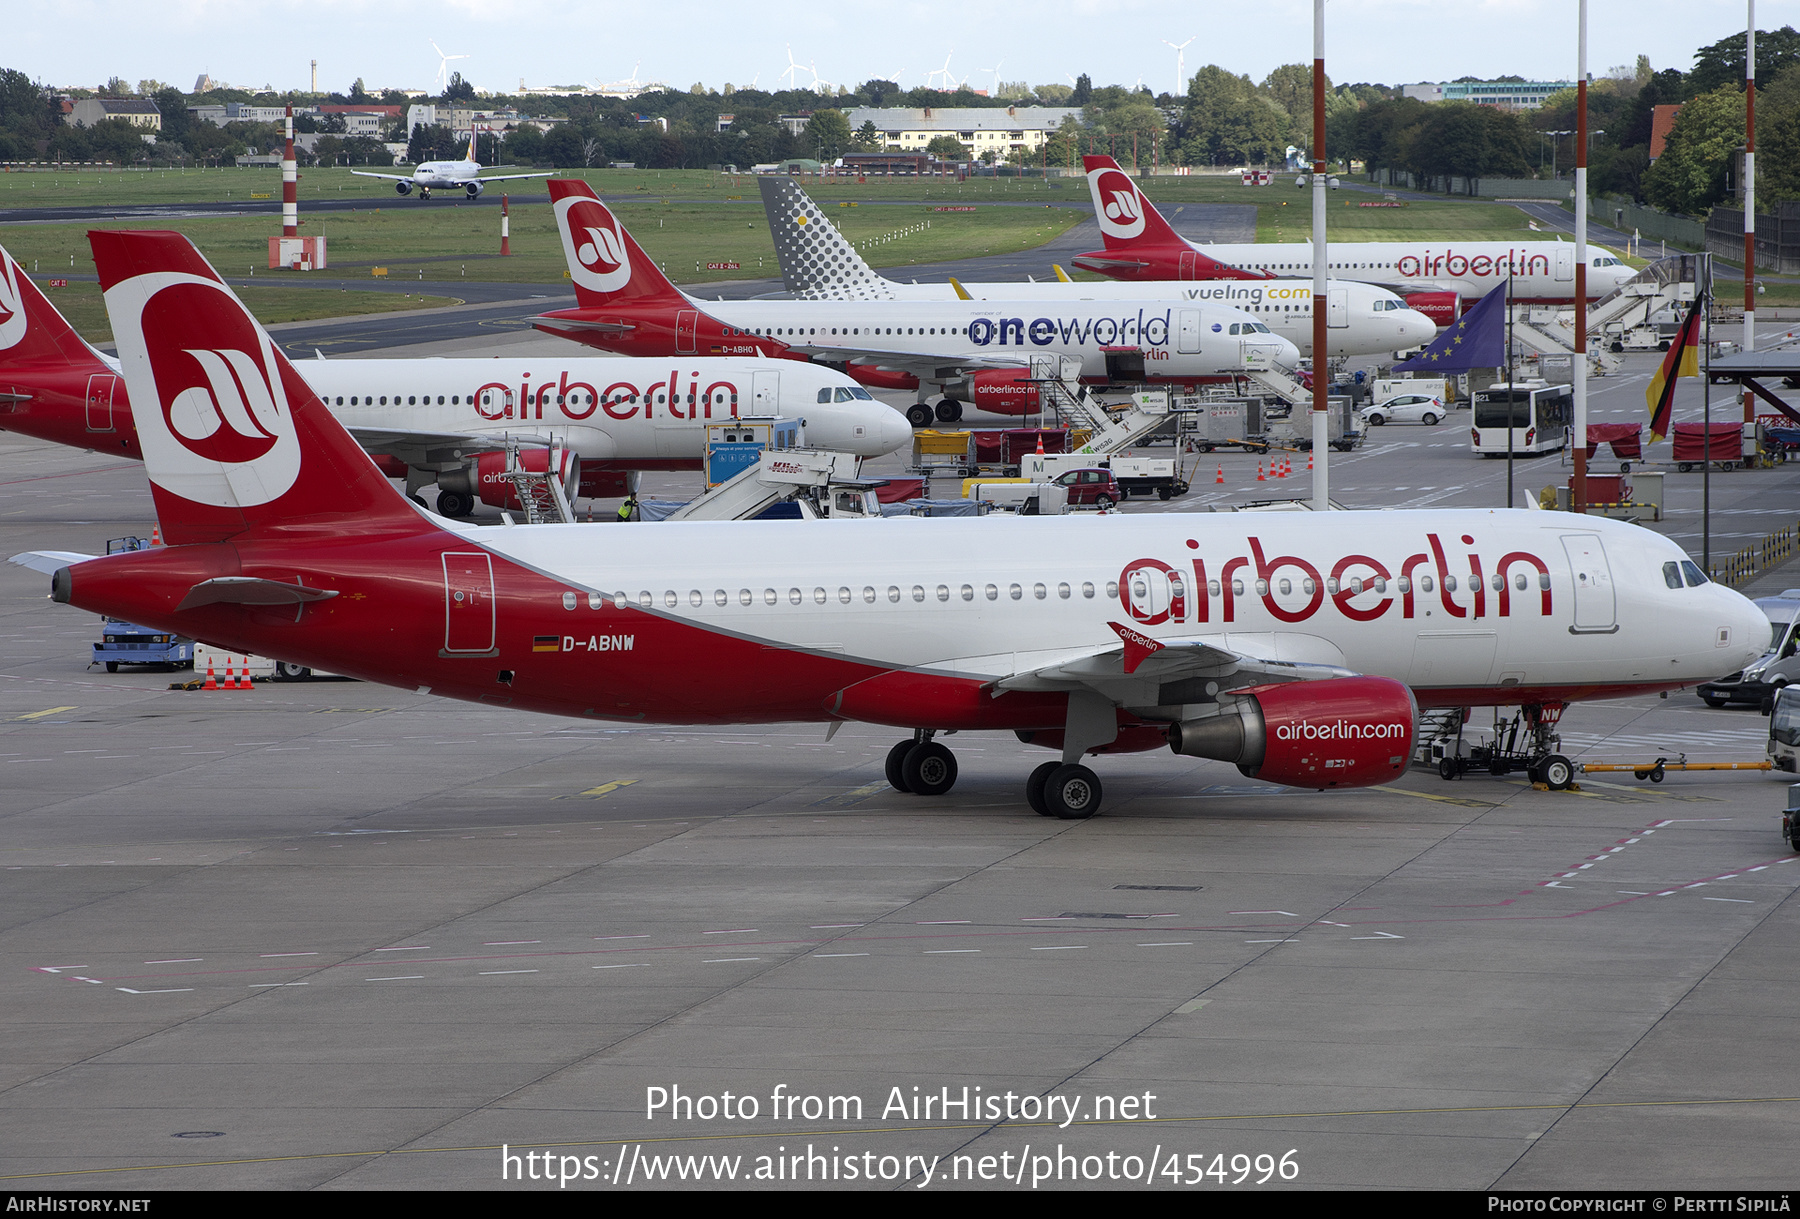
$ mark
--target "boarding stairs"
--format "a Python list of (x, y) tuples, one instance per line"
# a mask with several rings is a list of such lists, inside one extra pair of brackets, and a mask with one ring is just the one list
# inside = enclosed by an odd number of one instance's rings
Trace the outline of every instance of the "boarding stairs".
[(1169, 394), (1161, 391), (1134, 392), (1123, 408), (1111, 408), (1080, 383), (1081, 361), (1078, 357), (1043, 355), (1033, 357), (1031, 380), (1039, 385), (1040, 403), (1045, 411), (1053, 413), (1060, 426), (1088, 431), (1091, 436), (1078, 452), (1102, 455), (1123, 452), (1166, 424), (1169, 417)]
[[(763, 451), (758, 462), (727, 481), (716, 486), (663, 518), (668, 521), (712, 521), (752, 519), (784, 499), (799, 498), (803, 491), (857, 478), (859, 459), (854, 454), (797, 448)], [(802, 511), (805, 516), (807, 500), (802, 499)]]
[[(566, 464), (561, 446), (551, 448), (547, 471), (532, 471), (524, 468), (520, 458), (520, 445), (516, 442), (508, 442), (506, 449), (506, 464), (501, 476), (513, 485), (528, 524), (573, 523), (575, 519), (569, 491), (555, 473)], [(566, 462), (569, 470), (578, 471), (578, 463)]]

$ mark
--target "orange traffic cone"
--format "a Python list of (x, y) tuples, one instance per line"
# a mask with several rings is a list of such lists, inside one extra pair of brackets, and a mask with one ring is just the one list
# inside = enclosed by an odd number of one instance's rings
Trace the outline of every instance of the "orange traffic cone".
[(1216, 484), (1224, 484), (1225, 480), (1221, 464), (1218, 468), (1217, 476), (1215, 480)]
[(235, 657), (228, 658), (226, 678), (223, 689), (236, 691), (238, 688), (235, 666)]
[(1308, 461), (1307, 470), (1311, 473), (1314, 469), (1313, 453), (1310, 449), (1308, 452)]
[(217, 682), (213, 665), (209, 663), (205, 682), (202, 688), (206, 691), (214, 691), (220, 688)]
[(1257, 479), (1257, 481), (1266, 481), (1263, 467), (1263, 463), (1259, 460)]
[(1281, 464), (1277, 464), (1274, 469), (1273, 474), (1274, 478), (1279, 479), (1285, 478), (1285, 465)]
[(153, 525), (153, 532), (151, 542), (152, 547), (161, 546), (159, 526)]
[(1040, 429), (1037, 439), (1036, 455), (1045, 455), (1042, 433)]

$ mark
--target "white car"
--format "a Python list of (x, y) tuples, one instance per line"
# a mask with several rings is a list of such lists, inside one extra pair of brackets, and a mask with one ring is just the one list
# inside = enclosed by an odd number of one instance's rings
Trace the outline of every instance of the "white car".
[(1414, 422), (1433, 426), (1445, 417), (1446, 411), (1442, 401), (1439, 397), (1415, 394), (1404, 394), (1362, 409), (1360, 415), (1363, 421), (1370, 426), (1379, 426), (1389, 422), (1404, 423)]

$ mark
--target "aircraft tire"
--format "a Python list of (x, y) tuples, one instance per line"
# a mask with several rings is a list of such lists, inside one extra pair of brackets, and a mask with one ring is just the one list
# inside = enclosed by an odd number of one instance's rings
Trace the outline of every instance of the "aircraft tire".
[(1538, 765), (1538, 770), (1543, 782), (1551, 791), (1563, 791), (1573, 786), (1575, 773), (1571, 762), (1561, 755), (1552, 754), (1544, 758)]
[(1026, 795), (1029, 806), (1040, 816), (1054, 816), (1045, 798), (1045, 785), (1050, 775), (1063, 764), (1059, 761), (1051, 761), (1043, 764), (1033, 770), (1026, 781)]
[(947, 793), (953, 786), (957, 777), (957, 765), (953, 752), (937, 742), (925, 742), (914, 746), (905, 756), (901, 769), (902, 777), (909, 791), (924, 796), (939, 796)]
[(437, 501), (437, 510), (440, 515), (455, 518), (467, 517), (472, 513), (474, 506), (473, 498), (461, 492), (440, 490)]
[(909, 738), (896, 743), (890, 750), (885, 760), (885, 773), (887, 781), (894, 790), (903, 793), (910, 793), (912, 789), (906, 783), (903, 772), (904, 762), (911, 750), (917, 746), (917, 742)]
[(1096, 774), (1085, 766), (1074, 764), (1060, 766), (1047, 777), (1044, 787), (1044, 798), (1053, 815), (1063, 820), (1081, 820), (1093, 816), (1099, 809), (1103, 794), (1102, 786)]
[(924, 403), (916, 403), (907, 409), (906, 414), (908, 421), (915, 429), (926, 428), (930, 426), (935, 418), (932, 408)]
[(939, 422), (953, 423), (961, 420), (963, 412), (963, 404), (958, 400), (950, 398), (945, 398), (936, 405), (935, 412), (936, 417)]

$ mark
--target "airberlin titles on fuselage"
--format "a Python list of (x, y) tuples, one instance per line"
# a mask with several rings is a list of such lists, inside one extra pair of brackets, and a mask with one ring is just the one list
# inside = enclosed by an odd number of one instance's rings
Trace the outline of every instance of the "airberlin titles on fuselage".
[[(1329, 601), (1344, 618), (1357, 622), (1373, 622), (1398, 606), (1401, 619), (1413, 619), (1437, 605), (1450, 618), (1511, 617), (1515, 594), (1535, 607), (1539, 618), (1550, 618), (1553, 608), (1550, 568), (1543, 558), (1526, 550), (1510, 550), (1488, 568), (1477, 550), (1466, 550), (1467, 572), (1457, 572), (1439, 534), (1426, 533), (1423, 549), (1391, 564), (1367, 554), (1346, 554), (1325, 567), (1298, 555), (1266, 555), (1259, 536), (1246, 539), (1249, 554), (1230, 556), (1209, 569), (1205, 556), (1174, 563), (1157, 558), (1138, 558), (1125, 563), (1119, 579), (1119, 599), (1124, 610), (1141, 626), (1214, 622), (1213, 601), (1218, 600), (1218, 623), (1238, 622), (1240, 602), (1247, 594), (1259, 600), (1268, 614), (1277, 621), (1291, 625), (1309, 620)], [(1459, 536), (1464, 548), (1477, 545), (1472, 534)], [(1467, 582), (1465, 603), (1455, 596)], [(1202, 544), (1190, 538), (1186, 546), (1197, 551)], [(1150, 580), (1159, 580), (1167, 586), (1151, 590)]]
[(587, 421), (598, 411), (615, 420), (657, 417), (659, 410), (672, 419), (733, 419), (739, 416), (740, 402), (748, 406), (749, 396), (733, 378), (717, 378), (700, 388), (705, 376), (698, 370), (689, 371), (684, 395), (680, 369), (670, 369), (666, 378), (640, 387), (632, 382), (617, 380), (600, 389), (586, 381), (571, 381), (566, 370), (554, 380), (540, 380), (534, 385), (527, 371), (516, 387), (494, 380), (481, 385), (470, 399), (478, 415), (490, 421), (546, 419), (546, 407), (553, 422), (560, 416), (574, 422)]

